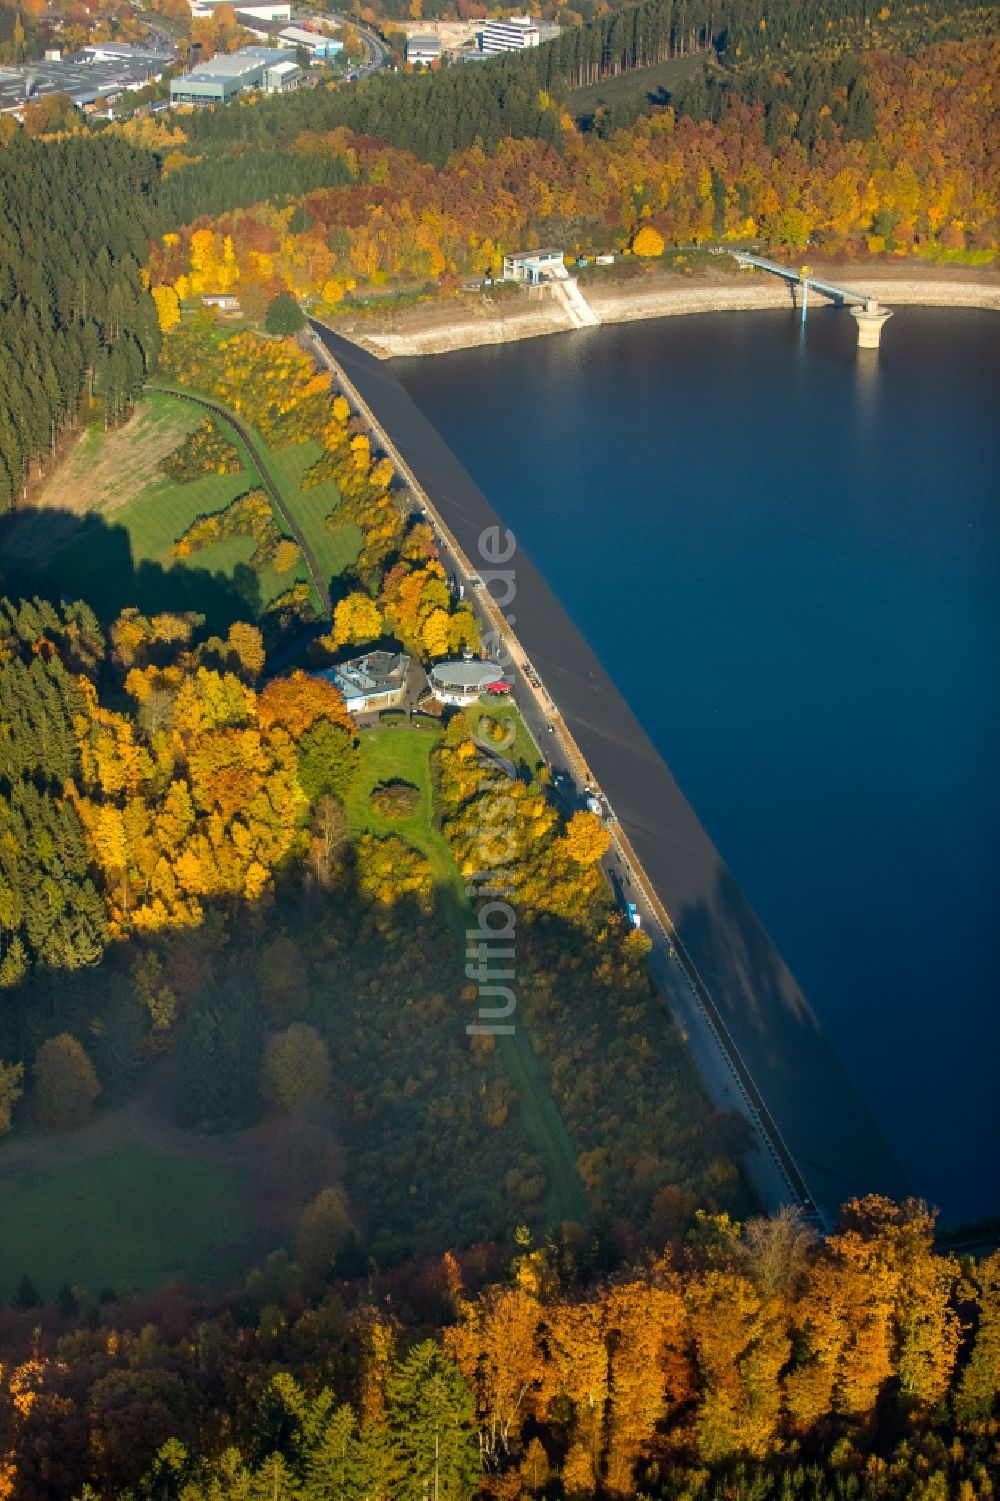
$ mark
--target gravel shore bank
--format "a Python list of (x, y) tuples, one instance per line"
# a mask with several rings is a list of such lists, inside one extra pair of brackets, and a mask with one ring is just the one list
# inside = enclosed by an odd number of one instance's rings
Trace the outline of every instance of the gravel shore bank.
[[(564, 308), (542, 289), (495, 301), (473, 295), (457, 300), (434, 302), (387, 314), (384, 320), (338, 320), (337, 331), (379, 358), (433, 354), (483, 345), (504, 343), (566, 331), (571, 327)], [(581, 289), (602, 324), (699, 313), (784, 308), (791, 306), (791, 287), (772, 276), (756, 273), (737, 273), (714, 279), (693, 279), (688, 283), (679, 277), (581, 282)], [(1000, 282), (989, 268), (974, 278), (942, 271), (935, 275), (902, 274), (904, 267), (822, 267), (822, 274), (835, 283), (872, 294), (888, 306), (923, 305), (985, 308), (1000, 311)]]

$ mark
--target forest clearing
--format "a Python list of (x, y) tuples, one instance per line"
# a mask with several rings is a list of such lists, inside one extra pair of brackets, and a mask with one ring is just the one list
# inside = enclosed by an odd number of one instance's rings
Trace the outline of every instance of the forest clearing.
[[(0, 118), (0, 1490), (2, 1501), (211, 1501), (224, 1495), (287, 1501), (712, 1501), (752, 1495), (760, 1501), (993, 1501), (1000, 1412), (1000, 1254), (964, 1255), (937, 1237), (937, 1210), (878, 1178), (876, 1149), (847, 1176), (850, 1120), (806, 1089), (830, 1183), (830, 1214), (796, 1185), (754, 1201), (747, 1120), (698, 1054), (651, 935), (658, 910), (626, 901), (643, 872), (684, 890), (670, 963), (705, 935), (692, 1007), (724, 985), (758, 1030), (773, 1074), (790, 1067), (765, 1011), (785, 974), (763, 928), (731, 944), (739, 888), (653, 811), (678, 789), (622, 728), (600, 664), (543, 608), (540, 648), (528, 642), (533, 550), (522, 525), (517, 629), (526, 649), (493, 702), (442, 690), (434, 713), (416, 711), (415, 673), (478, 656), (500, 662), (483, 575), (443, 506), (465, 504), (443, 461), (431, 479), (344, 370), (317, 368), (307, 320), (344, 329), (385, 356), (526, 337), (600, 322), (779, 303), (789, 292), (733, 270), (726, 250), (750, 246), (897, 300), (997, 305), (996, 15), (958, 0), (879, 8), (853, 0), (610, 0), (593, 14), (541, 3), (552, 38), (471, 67), (411, 68), (396, 0), (365, 13), (400, 63), (347, 78), (300, 54), (277, 91), (198, 110), (171, 106), (175, 72), (87, 114), (68, 95), (32, 98), (37, 64), (55, 51), (177, 38), (176, 64), (236, 53), (247, 40), (228, 5), (201, 19), (173, 0), (66, 15), (0, 7), (0, 59), (26, 81), (23, 103)], [(692, 421), (662, 399), (651, 423), (671, 449), (627, 476), (637, 422), (604, 402), (576, 401), (569, 435), (547, 449), (566, 471), (584, 424), (607, 443), (567, 492), (569, 523), (598, 565), (578, 612), (650, 644), (667, 713), (694, 617), (638, 633), (633, 543), (720, 494), (729, 504), (706, 549), (734, 569), (705, 599), (740, 604), (754, 555), (738, 544), (749, 487), (706, 484), (710, 453), (726, 444), (746, 472), (752, 445), (713, 384)], [(521, 381), (480, 403), (439, 364), (438, 398), (485, 456), (490, 417), (533, 468), (519, 495), (567, 553), (557, 498), (524, 431), (576, 388), (554, 378), (530, 407)], [(512, 255), (543, 248), (577, 298), (496, 285)], [(879, 503), (907, 504), (913, 535), (926, 524), (901, 478), (877, 489), (865, 465), (855, 481), (866, 523)], [(741, 760), (740, 796), (767, 812), (743, 714), (725, 740)], [(703, 575), (675, 553), (653, 582), (657, 605)], [(646, 515), (627, 529), (604, 480), (604, 454)], [(613, 604), (610, 526), (631, 546), (624, 609)], [(827, 432), (874, 446), (866, 415)], [(740, 619), (724, 643), (737, 672), (749, 638)], [(792, 524), (812, 523), (816, 499), (805, 481)], [(797, 610), (772, 633), (802, 649)], [(631, 365), (654, 399), (663, 366)], [(882, 448), (903, 476), (915, 444)], [(567, 776), (565, 727), (587, 763)], [(345, 57), (363, 44), (340, 16)]]
[(106, 428), (96, 420), (83, 427), (67, 457), (54, 473), (50, 474), (32, 499), (32, 509), (68, 510), (80, 514), (95, 510), (107, 515), (136, 499), (147, 487), (161, 484), (160, 461), (179, 445), (197, 425), (198, 414), (156, 395), (138, 402), (127, 421), (118, 427)]
[[(105, 615), (134, 598), (150, 609), (167, 602), (205, 613), (213, 624), (226, 625), (248, 609), (255, 616), (296, 585), (308, 585), (316, 609), (320, 604), (300, 554), (283, 572), (272, 566), (252, 567), (255, 543), (251, 536), (224, 537), (201, 549), (189, 560), (177, 558), (176, 545), (199, 518), (218, 514), (262, 480), (238, 433), (227, 428), (227, 438), (239, 455), (240, 466), (230, 473), (201, 473), (183, 482), (165, 476), (161, 465), (204, 421), (204, 411), (157, 390), (143, 396), (127, 424), (107, 431), (89, 426), (31, 505), (7, 520), (4, 548), (11, 565), (70, 594), (84, 594)], [(293, 444), (275, 452), (254, 429), (249, 430), (328, 580), (339, 576), (357, 556), (361, 537), (353, 523), (331, 528), (325, 522), (340, 500), (336, 485), (331, 479), (304, 492), (301, 478), (323, 452), (315, 438)]]
[(269, 1249), (255, 1213), (251, 1213), (252, 1153), (231, 1149), (227, 1143), (151, 1128), (141, 1100), (99, 1118), (69, 1138), (23, 1138), (8, 1145), (0, 1158), (0, 1180), (4, 1201), (4, 1233), (0, 1247), (0, 1283), (9, 1297), (27, 1270), (43, 1298), (52, 1300), (62, 1285), (121, 1293), (146, 1291), (165, 1281), (183, 1280), (209, 1286), (224, 1286), (244, 1272), (251, 1259)]

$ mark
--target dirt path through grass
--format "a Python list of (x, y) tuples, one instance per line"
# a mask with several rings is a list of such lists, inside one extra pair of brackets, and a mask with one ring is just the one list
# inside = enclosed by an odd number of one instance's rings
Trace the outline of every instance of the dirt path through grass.
[(258, 1150), (250, 1132), (235, 1136), (204, 1136), (184, 1130), (173, 1118), (172, 1099), (174, 1072), (173, 1060), (166, 1059), (152, 1070), (142, 1091), (119, 1108), (98, 1112), (89, 1123), (67, 1132), (27, 1130), (0, 1144), (0, 1183), (8, 1176), (25, 1172), (43, 1172), (46, 1168), (96, 1156), (115, 1150), (124, 1141), (136, 1141), (173, 1156), (194, 1157), (230, 1166), (247, 1166)]
[(324, 615), (332, 615), (332, 602), (328, 583), (311, 548), (295, 518), (287, 501), (246, 425), (226, 408), (209, 398), (173, 388), (148, 387), (151, 394), (160, 393), (168, 395), (179, 401), (186, 401), (211, 412), (235, 432), (250, 455), (274, 507), (301, 551), (315, 589), (322, 604)]

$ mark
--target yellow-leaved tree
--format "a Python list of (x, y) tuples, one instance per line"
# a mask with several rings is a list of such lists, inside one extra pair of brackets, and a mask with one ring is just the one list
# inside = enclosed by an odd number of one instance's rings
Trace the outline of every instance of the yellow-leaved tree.
[(375, 601), (369, 596), (359, 591), (348, 595), (336, 605), (334, 613), (334, 628), (332, 633), (335, 645), (339, 647), (348, 644), (364, 644), (378, 640), (382, 633), (383, 623), (381, 614)]
[(606, 854), (611, 842), (610, 835), (597, 815), (588, 811), (577, 811), (570, 819), (567, 825), (564, 838), (568, 854), (580, 865), (590, 865), (595, 863)]
[(440, 608), (434, 608), (424, 621), (421, 634), (424, 647), (430, 657), (441, 657), (446, 655), (450, 649), (451, 642), (450, 621), (447, 612)]
[(155, 306), (160, 330), (165, 333), (180, 322), (180, 304), (178, 294), (174, 286), (166, 284), (152, 286), (151, 291)]
[(631, 247), (634, 254), (643, 257), (652, 258), (662, 256), (664, 249), (664, 239), (652, 225), (645, 225), (633, 238)]

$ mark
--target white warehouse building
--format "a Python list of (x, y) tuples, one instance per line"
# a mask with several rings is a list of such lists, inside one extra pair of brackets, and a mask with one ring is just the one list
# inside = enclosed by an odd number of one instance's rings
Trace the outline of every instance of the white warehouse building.
[[(255, 3), (255, 0), (248, 0), (247, 4), (237, 4), (233, 7), (253, 19), (266, 22), (289, 22), (291, 17), (291, 7), (287, 0), (275, 0), (275, 3)], [(233, 0), (189, 0), (192, 17), (197, 19), (211, 16), (217, 4), (224, 3), (233, 3)]]
[(279, 33), (279, 41), (286, 46), (304, 48), (315, 58), (322, 60), (331, 60), (343, 50), (343, 43), (325, 35), (296, 26), (288, 26)]
[(434, 35), (421, 34), (408, 37), (406, 48), (406, 62), (416, 65), (429, 66), (440, 60), (442, 53), (441, 43), (438, 37)]

